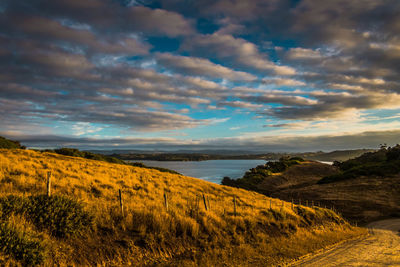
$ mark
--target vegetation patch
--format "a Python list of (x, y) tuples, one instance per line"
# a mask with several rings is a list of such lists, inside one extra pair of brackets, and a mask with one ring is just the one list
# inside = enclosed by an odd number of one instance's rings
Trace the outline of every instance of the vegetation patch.
[(0, 198), (0, 204), (3, 220), (12, 214), (23, 215), (28, 220), (32, 222), (39, 230), (47, 230), (53, 236), (62, 238), (76, 235), (91, 228), (93, 218), (89, 213), (84, 210), (81, 204), (74, 200), (64, 196), (53, 196), (49, 197), (44, 195), (26, 197), (11, 196)]
[(111, 163), (126, 164), (123, 160), (118, 159), (114, 157), (98, 154), (86, 151), (81, 151), (77, 149), (73, 148), (58, 148), (60, 149), (50, 150), (44, 150), (47, 152), (52, 152), (63, 155), (69, 156), (78, 157), (95, 160), (107, 162)]
[(390, 148), (382, 147), (379, 151), (366, 153), (359, 157), (342, 162), (334, 162), (334, 166), (339, 167), (340, 173), (322, 178), (318, 183), (321, 184), (333, 183), (334, 182), (352, 179), (363, 176), (374, 176), (383, 177), (392, 175), (400, 173), (400, 145), (395, 145), (397, 146)]
[(157, 170), (161, 172), (165, 172), (175, 174), (181, 174), (177, 172), (176, 171), (165, 168), (159, 167), (148, 166), (142, 163), (138, 162), (134, 162), (132, 163), (127, 163), (132, 166), (140, 167), (144, 168)]
[(264, 165), (260, 165), (247, 171), (242, 178), (236, 179), (232, 179), (229, 177), (224, 177), (221, 183), (225, 185), (242, 188), (250, 190), (255, 190), (257, 185), (261, 183), (264, 179), (271, 175), (282, 172), (288, 169), (290, 166), (297, 165), (304, 161), (301, 157), (283, 157), (276, 161), (269, 161)]
[(73, 148), (60, 148), (58, 149), (53, 149), (55, 150), (48, 149), (41, 151), (44, 152), (49, 152), (67, 156), (77, 157), (94, 160), (124, 165), (128, 165), (138, 167), (157, 170), (161, 172), (166, 172), (174, 174), (181, 174), (177, 172), (176, 171), (165, 168), (157, 167), (146, 166), (145, 164), (138, 162), (129, 163), (116, 157), (99, 154), (94, 153), (86, 151), (81, 151), (77, 149)]
[(16, 260), (21, 262), (26, 266), (30, 266), (37, 265), (43, 263), (44, 257), (44, 248), (39, 240), (33, 237), (27, 232), (20, 230), (13, 226), (9, 223), (4, 221), (0, 223), (0, 251), (3, 253), (12, 257)]
[(20, 142), (11, 140), (5, 138), (0, 136), (0, 148), (11, 149), (25, 149), (26, 147), (21, 145)]

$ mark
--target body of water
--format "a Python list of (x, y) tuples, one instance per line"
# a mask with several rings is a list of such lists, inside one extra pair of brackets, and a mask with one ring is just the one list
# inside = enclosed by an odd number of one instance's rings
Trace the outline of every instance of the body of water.
[(246, 171), (259, 165), (265, 164), (267, 162), (264, 160), (218, 160), (196, 161), (156, 161), (145, 160), (141, 161), (131, 161), (134, 162), (141, 162), (148, 166), (161, 167), (177, 171), (183, 175), (193, 177), (199, 178), (204, 180), (220, 184), (222, 180), (225, 176), (236, 179), (242, 177)]

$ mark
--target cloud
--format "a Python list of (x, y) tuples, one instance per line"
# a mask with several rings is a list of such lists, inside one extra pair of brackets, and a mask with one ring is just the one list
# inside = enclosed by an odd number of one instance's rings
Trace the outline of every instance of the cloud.
[(264, 55), (260, 53), (256, 45), (241, 38), (236, 38), (231, 35), (214, 33), (215, 34), (197, 35), (185, 40), (180, 49), (198, 53), (207, 54), (211, 53), (220, 59), (229, 60), (238, 65), (252, 68), (263, 71), (268, 71), (280, 75), (294, 75), (297, 71), (291, 67), (278, 65), (267, 59)]
[(242, 80), (247, 81), (254, 81), (257, 77), (251, 74), (245, 72), (232, 70), (232, 69), (214, 63), (207, 59), (194, 57), (181, 56), (175, 55), (168, 53), (157, 54), (157, 61), (164, 66), (182, 73), (189, 75), (208, 76), (206, 77), (220, 78), (238, 81)]
[[(328, 93), (320, 91), (309, 94), (317, 100), (313, 103), (311, 102), (307, 103), (307, 98), (303, 104), (301, 98), (287, 98), (282, 99), (282, 103), (286, 101), (287, 106), (272, 108), (264, 113), (278, 118), (295, 120), (299, 119), (308, 120), (321, 120), (344, 117), (348, 116), (348, 114), (363, 110), (381, 108), (392, 109), (400, 107), (400, 95), (394, 93), (390, 94), (373, 93), (357, 95), (348, 93)], [(268, 96), (265, 101), (269, 101)], [(288, 100), (293, 99), (292, 103)], [(295, 100), (299, 100), (298, 104)]]
[(218, 106), (227, 106), (239, 108), (252, 109), (258, 109), (262, 107), (263, 106), (259, 104), (255, 104), (248, 102), (241, 101), (235, 100), (237, 101), (225, 101), (218, 103)]
[(286, 55), (288, 59), (293, 60), (317, 60), (322, 58), (323, 57), (319, 50), (315, 50), (304, 48), (298, 47), (296, 48), (292, 48), (288, 51)]
[(265, 104), (270, 103), (278, 103), (284, 105), (286, 105), (282, 109), (288, 108), (286, 106), (298, 106), (305, 108), (318, 104), (318, 100), (312, 99), (306, 97), (300, 96), (293, 96), (293, 95), (266, 93), (268, 94), (261, 95), (241, 96), (241, 99), (244, 99), (251, 102), (261, 103)]
[(280, 86), (305, 86), (306, 84), (304, 82), (292, 79), (282, 78), (265, 78), (261, 81), (265, 84), (274, 84)]
[(152, 9), (142, 6), (136, 6), (131, 8), (128, 14), (127, 27), (136, 31), (145, 31), (150, 34), (164, 34), (170, 37), (185, 35), (189, 35), (194, 33), (191, 23), (187, 20), (181, 15), (177, 13), (164, 10), (160, 9)]
[(72, 126), (72, 130), (74, 133), (74, 135), (78, 136), (90, 133), (94, 133), (102, 130), (104, 128), (94, 126), (90, 123), (86, 122), (78, 122)]
[(73, 27), (65, 25), (59, 21), (38, 16), (28, 16), (20, 18), (22, 17), (11, 18), (12, 28), (16, 28), (14, 33), (19, 32), (25, 35), (29, 35), (30, 39), (38, 42), (43, 41), (47, 43), (52, 42), (62, 42), (67, 44), (73, 49), (87, 51), (91, 53), (120, 54), (127, 54), (134, 55), (147, 54), (150, 46), (137, 38), (119, 36), (117, 41), (114, 40), (117, 38), (112, 38), (105, 36), (101, 37), (96, 35), (89, 27)]

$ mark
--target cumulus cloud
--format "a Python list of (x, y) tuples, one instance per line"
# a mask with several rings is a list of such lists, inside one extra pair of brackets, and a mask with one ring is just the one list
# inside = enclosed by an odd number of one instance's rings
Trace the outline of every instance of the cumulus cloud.
[(188, 35), (194, 32), (190, 22), (181, 15), (177, 13), (164, 10), (160, 9), (152, 9), (142, 6), (136, 6), (132, 7), (128, 14), (129, 18), (127, 27), (136, 30), (150, 32), (148, 33), (164, 34), (171, 37), (183, 35)]
[(68, 42), (83, 49), (88, 49), (90, 52), (116, 54), (146, 54), (149, 49), (149, 45), (141, 42), (136, 38), (119, 38), (117, 42), (103, 38), (101, 40), (92, 32), (88, 29), (76, 29), (64, 25), (59, 21), (37, 16), (27, 17), (20, 19), (14, 18), (15, 22), (15, 27), (20, 31), (31, 36), (31, 38), (37, 40), (44, 39), (47, 41), (57, 41)]
[(161, 64), (167, 67), (189, 75), (195, 75), (212, 77), (217, 78), (223, 78), (233, 80), (238, 80), (251, 81), (256, 79), (257, 77), (251, 74), (245, 72), (232, 70), (232, 69), (214, 63), (207, 59), (194, 57), (181, 56), (175, 55), (169, 53), (157, 54), (157, 61)]
[(257, 109), (262, 108), (262, 105), (258, 104), (254, 104), (250, 102), (241, 101), (235, 100), (237, 101), (224, 101), (219, 103), (220, 106), (225, 106), (236, 107), (248, 109)]
[(324, 56), (318, 50), (314, 50), (305, 48), (298, 47), (296, 48), (292, 48), (287, 52), (286, 56), (291, 60), (317, 60), (322, 58)]
[(265, 78), (261, 81), (265, 84), (274, 84), (280, 86), (303, 86), (307, 85), (303, 82), (298, 80), (293, 79), (281, 78)]
[[(361, 110), (384, 108), (400, 108), (400, 95), (394, 94), (371, 93), (367, 94), (356, 95), (348, 93), (328, 93), (320, 91), (309, 94), (317, 100), (314, 103), (305, 98), (304, 103), (301, 103), (302, 98), (294, 97), (292, 103), (285, 99), (287, 106), (270, 109), (265, 113), (279, 118), (288, 119), (319, 120), (325, 120), (325, 119), (346, 117), (349, 113), (353, 113), (358, 110), (363, 111)], [(297, 99), (299, 102), (295, 103)], [(267, 96), (267, 102), (269, 99)]]
[(206, 54), (211, 53), (221, 59), (230, 60), (237, 65), (249, 67), (263, 71), (268, 71), (280, 75), (295, 75), (296, 70), (288, 66), (280, 66), (269, 60), (262, 54), (259, 51), (256, 45), (241, 38), (236, 38), (231, 35), (214, 33), (215, 34), (199, 35), (186, 39), (182, 45), (181, 49), (190, 51), (196, 53), (201, 53)]

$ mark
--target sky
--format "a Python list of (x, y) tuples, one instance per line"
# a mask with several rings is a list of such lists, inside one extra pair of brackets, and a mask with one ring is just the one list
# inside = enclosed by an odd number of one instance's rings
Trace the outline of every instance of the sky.
[(0, 135), (18, 140), (29, 147), (75, 147), (83, 149), (136, 149), (147, 150), (210, 149), (241, 150), (262, 152), (335, 150), (339, 149), (376, 148), (383, 143), (394, 145), (400, 141), (400, 0), (252, 0), (159, 0), (0, 0)]

